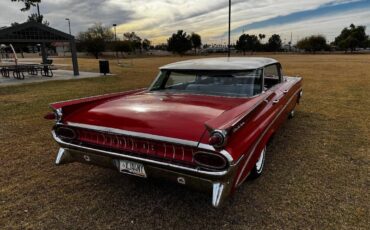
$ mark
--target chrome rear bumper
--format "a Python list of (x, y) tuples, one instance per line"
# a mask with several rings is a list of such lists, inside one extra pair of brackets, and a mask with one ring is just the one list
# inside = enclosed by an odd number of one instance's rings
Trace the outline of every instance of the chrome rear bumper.
[(148, 178), (159, 178), (168, 180), (177, 183), (202, 191), (212, 194), (212, 205), (217, 208), (230, 194), (232, 190), (233, 182), (239, 164), (232, 165), (223, 171), (208, 171), (177, 165), (129, 155), (81, 146), (65, 142), (56, 136), (53, 131), (53, 136), (56, 141), (61, 147), (57, 155), (56, 162), (55, 160), (56, 165), (60, 165), (74, 162), (78, 162), (87, 164), (91, 164), (108, 168), (119, 170), (119, 159), (131, 160), (143, 164)]

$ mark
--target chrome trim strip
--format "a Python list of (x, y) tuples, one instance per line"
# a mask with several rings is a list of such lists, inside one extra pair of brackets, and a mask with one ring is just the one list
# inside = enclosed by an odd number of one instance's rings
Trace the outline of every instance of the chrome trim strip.
[[(284, 107), (282, 108), (278, 114), (270, 124), (264, 131), (260, 136), (258, 140), (257, 140), (244, 164), (242, 169), (237, 178), (236, 182), (236, 186), (238, 186), (246, 179), (246, 176), (243, 180), (243, 181), (239, 182), (243, 173), (244, 173), (245, 169), (249, 162), (256, 148), (264, 136), (275, 122), (280, 116), (281, 114), (293, 99), (295, 97), (291, 97)], [(299, 92), (303, 88), (299, 88), (293, 95), (294, 95)]]
[(91, 125), (71, 122), (67, 122), (67, 126), (68, 125), (72, 127), (88, 129), (98, 131), (114, 134), (120, 134), (135, 137), (166, 142), (176, 144), (188, 146), (216, 152), (218, 152), (223, 155), (227, 158), (229, 164), (233, 166), (234, 162), (233, 158), (229, 152), (225, 150), (217, 151), (213, 146), (193, 141), (191, 141), (175, 138), (167, 137), (156, 135), (136, 132), (106, 127)]
[(64, 148), (60, 148), (58, 152), (57, 157), (55, 161), (55, 162), (56, 165), (60, 165), (62, 161), (63, 157), (65, 153), (66, 152)]
[(211, 165), (208, 165), (198, 161), (196, 158), (194, 159), (195, 163), (206, 168), (218, 170), (216, 169), (222, 169), (226, 167), (227, 165), (227, 161), (222, 156), (215, 154), (207, 152), (197, 151), (199, 152), (197, 152), (193, 155), (194, 157), (198, 154), (203, 154), (217, 157), (218, 158), (222, 159), (223, 163), (223, 166), (221, 167), (215, 167)]
[(236, 163), (231, 155), (228, 151), (223, 149), (224, 150), (219, 151), (214, 148), (213, 146), (201, 143), (199, 143), (198, 148), (201, 149), (208, 150), (221, 153), (224, 157), (225, 156), (228, 161), (229, 164), (231, 165), (235, 165)]
[(137, 137), (147, 139), (157, 140), (170, 143), (174, 143), (193, 147), (197, 147), (198, 146), (198, 142), (179, 139), (175, 138), (167, 137), (156, 135), (131, 131), (129, 131), (113, 128), (84, 124), (71, 122), (67, 122), (67, 125), (72, 127), (88, 129), (98, 131), (114, 134), (118, 134), (125, 135), (133, 137)]
[(216, 172), (205, 171), (205, 170), (191, 168), (173, 164), (169, 163), (162, 162), (149, 159), (133, 156), (121, 154), (116, 153), (108, 151), (95, 149), (87, 147), (77, 145), (65, 142), (56, 136), (56, 135), (53, 129), (52, 133), (53, 137), (57, 143), (59, 143), (63, 148), (67, 148), (76, 149), (76, 151), (85, 151), (105, 154), (110, 156), (112, 157), (125, 158), (129, 159), (157, 165), (185, 171), (201, 174), (207, 176), (223, 176), (229, 173), (233, 166), (230, 166), (227, 170)]
[(214, 207), (218, 207), (221, 201), (222, 196), (224, 189), (224, 184), (220, 183), (214, 183), (213, 185), (212, 200), (212, 204)]
[(74, 139), (78, 136), (77, 135), (75, 131), (75, 130), (72, 129), (68, 127), (64, 127), (63, 126), (59, 127), (55, 130), (57, 131), (61, 129), (68, 130), (74, 135), (71, 137), (60, 135), (59, 136), (65, 139), (73, 140)]
[(176, 95), (191, 95), (200, 96), (215, 97), (219, 97), (223, 98), (225, 97), (227, 98), (250, 99), (260, 96), (262, 93), (251, 96), (240, 96), (222, 95), (218, 95), (204, 94), (189, 92), (166, 92), (158, 90), (154, 90), (146, 92), (148, 94), (152, 94), (161, 96)]

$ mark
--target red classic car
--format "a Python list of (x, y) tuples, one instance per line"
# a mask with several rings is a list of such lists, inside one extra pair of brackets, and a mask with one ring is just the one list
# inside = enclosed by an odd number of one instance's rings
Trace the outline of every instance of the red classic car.
[(261, 175), (264, 166), (267, 143), (287, 117), (294, 117), (295, 108), (302, 95), (302, 78), (283, 76), (280, 63), (271, 58), (211, 58), (178, 62), (161, 67), (158, 76), (149, 88), (50, 104), (54, 112), (46, 115), (46, 119), (57, 119), (52, 131), (53, 137), (60, 147), (56, 160), (57, 165), (75, 162), (87, 163), (115, 169), (120, 172), (145, 178), (159, 177), (187, 186), (203, 190), (212, 194), (212, 204), (216, 207), (238, 187), (247, 177), (255, 178)]

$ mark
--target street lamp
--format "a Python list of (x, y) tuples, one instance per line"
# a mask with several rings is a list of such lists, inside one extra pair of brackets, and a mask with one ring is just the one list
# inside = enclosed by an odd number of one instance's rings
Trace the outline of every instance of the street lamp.
[(69, 31), (70, 36), (71, 34), (71, 23), (69, 18), (64, 19), (68, 21)]
[(228, 57), (230, 57), (231, 40), (231, 0), (229, 0), (229, 16), (228, 31)]
[(117, 41), (117, 35), (116, 30), (117, 24), (113, 24), (114, 29), (115, 33), (115, 41)]
[(39, 3), (37, 3), (37, 7), (38, 17), (42, 16), (41, 15), (40, 12)]

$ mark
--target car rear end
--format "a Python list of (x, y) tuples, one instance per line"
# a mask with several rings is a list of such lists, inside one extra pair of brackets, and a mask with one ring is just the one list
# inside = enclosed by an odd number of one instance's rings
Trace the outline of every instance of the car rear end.
[(229, 153), (224, 150), (218, 151), (212, 146), (195, 142), (147, 134), (81, 124), (65, 123), (58, 122), (54, 127), (52, 131), (53, 137), (60, 146), (56, 161), (57, 165), (77, 162), (96, 165), (117, 170), (122, 173), (136, 176), (144, 178), (159, 178), (164, 179), (189, 187), (212, 194), (212, 204), (216, 207), (230, 194), (236, 171), (236, 165)]

